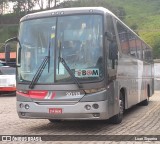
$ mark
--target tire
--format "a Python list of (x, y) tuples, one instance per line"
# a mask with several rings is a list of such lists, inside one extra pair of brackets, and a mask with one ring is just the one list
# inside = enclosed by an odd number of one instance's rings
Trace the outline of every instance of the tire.
[(148, 95), (146, 96), (148, 96), (146, 100), (142, 101), (141, 104), (143, 106), (148, 106), (149, 102), (150, 92), (150, 87), (148, 85), (147, 93)]
[(125, 107), (124, 109), (124, 100), (122, 92), (120, 92), (119, 105), (120, 110), (119, 113), (109, 119), (110, 123), (115, 124), (120, 124), (122, 121)]
[(48, 119), (51, 123), (60, 123), (62, 121), (60, 120)]
[(140, 105), (144, 106), (148, 106), (149, 102), (149, 98), (148, 98), (140, 103), (142, 104)]
[(140, 103), (142, 106), (148, 106), (149, 102), (149, 95), (148, 98)]

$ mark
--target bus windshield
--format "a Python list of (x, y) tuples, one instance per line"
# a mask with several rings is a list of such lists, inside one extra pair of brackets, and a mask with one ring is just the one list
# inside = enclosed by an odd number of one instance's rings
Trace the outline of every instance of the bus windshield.
[(45, 67), (37, 83), (57, 83), (61, 82), (66, 83), (74, 83), (73, 79), (59, 59), (60, 57), (64, 59), (66, 63), (77, 80), (81, 82), (101, 80), (103, 76), (103, 40), (103, 32), (102, 15), (72, 15), (70, 16), (66, 16), (45, 18), (35, 19), (25, 21), (20, 24), (19, 38), (22, 47), (21, 52), (21, 67), (18, 68), (18, 82), (31, 82), (38, 69), (45, 58), (49, 53), (49, 62)]

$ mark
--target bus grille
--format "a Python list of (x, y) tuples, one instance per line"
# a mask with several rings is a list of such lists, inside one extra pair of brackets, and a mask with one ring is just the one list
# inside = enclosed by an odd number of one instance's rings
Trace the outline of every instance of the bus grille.
[(35, 101), (36, 104), (41, 105), (74, 105), (79, 102), (76, 101), (53, 101), (55, 102), (51, 101), (50, 102), (48, 101)]

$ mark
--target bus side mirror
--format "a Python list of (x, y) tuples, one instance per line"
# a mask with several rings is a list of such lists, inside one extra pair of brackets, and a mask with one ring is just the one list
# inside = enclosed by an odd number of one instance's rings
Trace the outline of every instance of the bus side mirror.
[(10, 42), (17, 41), (15, 42), (19, 42), (18, 38), (16, 37), (12, 37), (14, 38), (11, 38), (5, 41), (6, 44)]
[(111, 41), (109, 45), (109, 59), (114, 60), (118, 59), (118, 49), (117, 45), (115, 41)]
[[(21, 51), (21, 45), (19, 39), (16, 37), (12, 37), (14, 38), (11, 38), (5, 41), (5, 58), (6, 64), (10, 62), (10, 54), (11, 48), (9, 44), (11, 42), (18, 42), (20, 46), (19, 54)], [(20, 61), (18, 58), (18, 62)], [(18, 64), (19, 64), (20, 63), (18, 63)], [(14, 65), (15, 65), (15, 64), (14, 63)]]
[(112, 41), (113, 41), (113, 34), (109, 32), (105, 32), (105, 36), (107, 37), (107, 40)]

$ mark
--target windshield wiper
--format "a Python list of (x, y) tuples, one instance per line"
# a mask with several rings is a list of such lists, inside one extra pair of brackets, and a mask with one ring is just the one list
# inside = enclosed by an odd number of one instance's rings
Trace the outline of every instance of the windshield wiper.
[(72, 78), (76, 84), (77, 84), (78, 88), (82, 88), (82, 87), (77, 79), (67, 64), (63, 58), (59, 56), (58, 60), (62, 63), (65, 68)]
[(50, 50), (51, 44), (51, 40), (49, 41), (48, 54), (48, 72), (49, 74), (50, 66)]
[(46, 56), (45, 57), (37, 71), (32, 80), (29, 86), (30, 89), (33, 89), (35, 84), (36, 84), (40, 77), (42, 73), (45, 68), (45, 67), (47, 64), (49, 60), (49, 58), (50, 57)]
[(48, 54), (48, 56), (45, 56), (45, 57), (42, 62), (38, 69), (31, 82), (29, 86), (30, 89), (33, 89), (35, 84), (37, 83), (41, 75), (47, 64), (48, 62), (48, 72), (49, 74), (50, 66), (50, 53), (51, 41), (49, 41)]
[[(59, 57), (58, 58), (62, 57), (61, 56), (61, 50), (62, 46), (60, 41), (59, 52)], [(58, 62), (58, 75), (59, 73), (60, 61), (59, 59)]]
[(63, 54), (61, 54), (62, 44), (60, 40), (59, 52), (58, 59), (58, 75), (59, 73), (59, 68), (60, 62), (61, 62), (69, 74), (77, 85), (79, 87), (77, 88), (82, 88), (82, 87), (77, 79), (67, 64), (61, 55)]

